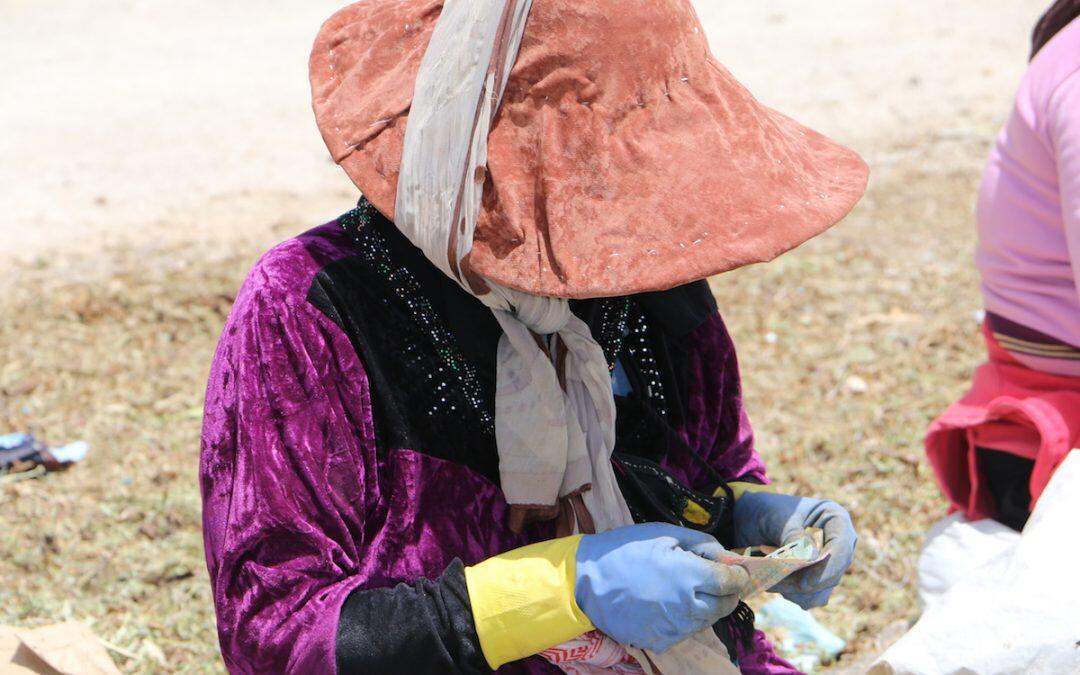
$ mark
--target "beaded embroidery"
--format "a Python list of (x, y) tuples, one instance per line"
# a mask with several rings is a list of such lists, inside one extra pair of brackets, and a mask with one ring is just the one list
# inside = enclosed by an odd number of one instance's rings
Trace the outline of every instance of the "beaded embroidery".
[(629, 298), (611, 298), (600, 301), (600, 326), (596, 338), (603, 350), (610, 371), (614, 371), (616, 362), (622, 349), (623, 343), (630, 332), (629, 326), (630, 304)]
[[(372, 223), (378, 212), (365, 198), (355, 208), (338, 219), (338, 223), (353, 239), (359, 247), (361, 258), (370, 264), (391, 290), (391, 295), (404, 304), (412, 321), (427, 338), (442, 364), (436, 371), (427, 373), (426, 377), (435, 389), (434, 405), (427, 413), (429, 417), (456, 412), (456, 404), (448, 395), (451, 384), (446, 376), (452, 374), (467, 403), (477, 413), (484, 434), (494, 437), (494, 418), (482, 395), (482, 384), (475, 365), (461, 353), (455, 337), (436, 312), (413, 275), (405, 268), (394, 263), (385, 240)], [(403, 346), (407, 360), (417, 362), (421, 360), (418, 353), (424, 346), (407, 343)]]
[[(338, 219), (339, 224), (358, 246), (361, 257), (387, 285), (393, 298), (405, 305), (410, 318), (438, 355), (442, 365), (425, 376), (436, 390), (432, 407), (427, 413), (429, 417), (456, 412), (456, 406), (448, 389), (455, 384), (464, 399), (477, 415), (483, 432), (490, 437), (494, 437), (494, 417), (483, 396), (483, 383), (474, 364), (463, 355), (453, 334), (429, 302), (415, 278), (406, 268), (394, 262), (386, 242), (372, 221), (380, 215), (365, 198), (356, 207)], [(661, 416), (666, 416), (666, 403), (660, 371), (650, 343), (648, 322), (641, 308), (628, 297), (601, 299), (596, 339), (603, 350), (610, 370), (614, 371), (616, 359), (622, 358), (625, 365), (637, 368), (645, 387), (638, 395), (647, 401)], [(425, 347), (417, 344), (404, 344), (404, 355), (409, 362), (422, 363), (420, 351)], [(451, 384), (446, 376), (451, 374), (456, 382)]]
[(622, 345), (625, 358), (634, 364), (640, 374), (645, 390), (638, 393), (641, 398), (649, 402), (650, 406), (663, 418), (667, 418), (667, 407), (661, 372), (650, 341), (649, 327), (645, 314), (635, 302), (628, 318), (628, 334)]

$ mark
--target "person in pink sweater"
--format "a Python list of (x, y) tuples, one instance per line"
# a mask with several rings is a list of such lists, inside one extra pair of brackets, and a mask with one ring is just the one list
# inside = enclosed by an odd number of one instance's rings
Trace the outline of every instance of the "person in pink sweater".
[(1036, 26), (1031, 63), (1021, 82), (1011, 116), (995, 143), (984, 173), (977, 209), (978, 242), (976, 262), (981, 275), (986, 317), (983, 328), (990, 360), (976, 370), (971, 390), (931, 425), (926, 441), (927, 452), (947, 499), (970, 519), (993, 518), (1020, 530), (1053, 472), (1071, 449), (1080, 446), (1080, 17), (1080, 0), (1057, 0)]

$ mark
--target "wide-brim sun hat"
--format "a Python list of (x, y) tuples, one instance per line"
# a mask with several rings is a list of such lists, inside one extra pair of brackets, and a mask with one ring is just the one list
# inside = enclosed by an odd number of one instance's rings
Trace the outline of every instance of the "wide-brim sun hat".
[[(757, 101), (713, 56), (690, 0), (534, 0), (518, 53), (488, 138), (486, 180), (471, 250), (462, 264), (473, 274), (530, 294), (572, 298), (605, 297), (670, 288), (752, 263), (768, 261), (829, 228), (848, 213), (866, 190), (868, 167), (856, 153)], [(316, 122), (331, 153), (368, 200), (392, 221), (402, 151), (417, 74), (443, 4), (442, 0), (362, 0), (336, 13), (321, 29), (311, 54), (310, 73)]]

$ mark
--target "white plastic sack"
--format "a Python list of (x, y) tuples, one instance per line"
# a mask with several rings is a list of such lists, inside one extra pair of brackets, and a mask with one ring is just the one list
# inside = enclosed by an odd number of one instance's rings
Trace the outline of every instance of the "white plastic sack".
[(1002, 555), (1010, 559), (1021, 537), (1020, 533), (992, 519), (969, 521), (960, 513), (954, 513), (933, 525), (928, 532), (918, 564), (919, 595), (924, 613), (935, 607), (945, 595), (956, 583)]
[[(917, 624), (870, 668), (871, 675), (983, 675), (1080, 673), (1080, 549), (1080, 451), (1075, 451), (1061, 464), (1039, 501), (1022, 535), (1009, 547), (999, 531), (974, 524), (945, 523), (920, 560), (920, 574), (927, 564), (933, 576), (921, 581), (921, 591), (928, 599), (926, 610)], [(951, 549), (950, 557), (962, 552), (961, 544), (970, 545), (973, 556), (989, 556), (960, 574), (941, 574), (941, 557)], [(941, 585), (950, 577), (956, 581), (942, 593)]]

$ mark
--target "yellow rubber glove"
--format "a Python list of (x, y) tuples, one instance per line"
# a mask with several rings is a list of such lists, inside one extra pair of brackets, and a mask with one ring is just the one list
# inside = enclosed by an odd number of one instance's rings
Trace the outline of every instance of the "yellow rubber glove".
[(576, 557), (581, 535), (575, 535), (515, 549), (464, 569), (476, 627), (482, 650), (493, 670), (506, 663), (530, 656), (574, 638), (595, 628), (575, 601)]

